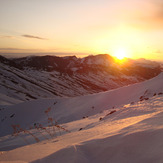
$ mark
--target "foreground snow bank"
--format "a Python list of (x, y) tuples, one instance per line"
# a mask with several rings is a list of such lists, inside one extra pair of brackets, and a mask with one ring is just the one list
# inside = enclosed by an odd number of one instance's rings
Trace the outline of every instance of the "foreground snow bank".
[[(69, 162), (73, 163), (84, 162), (88, 163), (93, 162), (97, 163), (100, 162), (127, 163), (134, 162), (132, 163), (142, 162), (144, 163), (163, 162), (163, 157), (162, 153), (163, 149), (163, 143), (162, 139), (163, 135), (163, 125), (162, 121), (163, 117), (163, 96), (156, 96), (146, 101), (143, 101), (136, 103), (133, 105), (125, 105), (125, 106), (116, 108), (116, 112), (110, 115), (106, 116), (107, 112), (102, 113), (88, 118), (66, 124), (67, 126), (72, 132), (55, 138), (38, 143), (14, 149), (9, 151), (5, 151), (1, 152), (0, 159), (1, 162), (10, 161), (16, 161), (16, 160), (35, 163), (51, 163), (56, 162), (60, 163)], [(100, 121), (99, 122), (100, 117), (105, 117)], [(81, 126), (83, 129), (79, 131), (79, 129)]]
[[(163, 135), (163, 126), (162, 122), (163, 114), (163, 97), (161, 98), (154, 98), (147, 102), (143, 102), (143, 104), (138, 104), (120, 111), (117, 114), (115, 119), (112, 117), (107, 118), (103, 123), (101, 127), (104, 127), (103, 131), (101, 131), (99, 135), (95, 135), (92, 131), (93, 138), (88, 141), (83, 142), (78, 144), (74, 144), (66, 147), (58, 151), (53, 153), (46, 157), (33, 162), (33, 163), (56, 162), (67, 162), (72, 163), (70, 162), (79, 163), (77, 162), (88, 163), (92, 162), (95, 163), (103, 162), (124, 163), (136, 163), (140, 162), (147, 163), (159, 162), (163, 162), (163, 157), (162, 153), (163, 149), (163, 143), (162, 139)], [(110, 123), (114, 121), (113, 126), (110, 126)], [(114, 128), (118, 128), (117, 131), (113, 132)], [(127, 125), (128, 121), (130, 121), (130, 125)], [(129, 118), (128, 114), (132, 116)], [(97, 131), (98, 129), (97, 125), (96, 127)], [(152, 103), (152, 105), (149, 104)]]
[(63, 163), (67, 162), (68, 163), (80, 163), (78, 162), (85, 163), (99, 163), (99, 162), (103, 163), (108, 162), (117, 163), (121, 162), (122, 163), (139, 163), (137, 162), (148, 163), (161, 162), (163, 161), (163, 157), (162, 153), (163, 147), (162, 139), (163, 135), (163, 129), (158, 129), (160, 130), (147, 131), (135, 132), (137, 133), (126, 135), (118, 135), (107, 138), (96, 140), (91, 141), (80, 145), (72, 146), (63, 149), (40, 160), (32, 162), (35, 163), (50, 163), (54, 162)]

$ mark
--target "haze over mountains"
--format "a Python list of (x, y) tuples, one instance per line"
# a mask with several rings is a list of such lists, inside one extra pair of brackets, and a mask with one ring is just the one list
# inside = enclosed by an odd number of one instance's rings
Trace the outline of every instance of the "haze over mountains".
[[(126, 59), (125, 63), (119, 63), (115, 61), (112, 57), (106, 54), (101, 54), (103, 55), (90, 56), (83, 58), (78, 58), (74, 56), (65, 57), (47, 56), (38, 56), (18, 58), (12, 58), (8, 59), (0, 55), (0, 98), (1, 104), (12, 104), (33, 99), (47, 98), (52, 97), (69, 97), (85, 95), (109, 90), (117, 88), (131, 84), (139, 82), (152, 78), (156, 76), (161, 72), (161, 68), (159, 63), (146, 60), (143, 59), (137, 60)], [(5, 99), (10, 99), (9, 102)]]

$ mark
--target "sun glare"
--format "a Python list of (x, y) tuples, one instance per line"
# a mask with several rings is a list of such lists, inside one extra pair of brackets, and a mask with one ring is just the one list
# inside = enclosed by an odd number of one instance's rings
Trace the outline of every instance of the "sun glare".
[(127, 58), (127, 51), (124, 49), (117, 49), (113, 55), (118, 59), (121, 60), (125, 58), (126, 56)]

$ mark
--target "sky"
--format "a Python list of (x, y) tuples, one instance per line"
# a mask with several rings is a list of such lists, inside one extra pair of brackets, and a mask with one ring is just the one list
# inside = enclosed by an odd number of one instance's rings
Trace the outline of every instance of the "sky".
[(0, 53), (3, 54), (22, 53), (20, 54), (45, 53), (43, 54), (51, 53), (63, 55), (64, 54), (70, 54), (82, 56), (90, 54), (109, 54), (114, 56), (119, 51), (123, 51), (125, 56), (134, 59), (139, 58), (143, 58), (155, 60), (163, 60), (163, 0), (0, 0)]

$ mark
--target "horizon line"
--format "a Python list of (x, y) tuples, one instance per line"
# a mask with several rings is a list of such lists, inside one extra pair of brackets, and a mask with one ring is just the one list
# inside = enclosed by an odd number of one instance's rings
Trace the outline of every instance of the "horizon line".
[[(106, 54), (112, 57), (114, 57), (114, 56), (108, 53), (93, 54), (85, 53), (79, 53), (63, 52), (46, 52), (48, 53), (44, 52), (33, 52), (29, 53), (27, 52), (23, 53), (19, 53), (15, 52), (9, 53), (8, 52), (6, 53), (0, 52), (0, 56), (2, 56), (6, 58), (20, 58), (25, 57), (40, 56), (48, 56), (46, 55), (61, 57), (76, 56), (78, 58), (82, 58), (90, 56), (102, 55)], [(128, 57), (127, 59), (137, 60), (142, 59), (148, 60), (150, 61), (163, 62), (163, 60), (158, 60), (143, 58), (139, 58), (135, 59), (131, 58)], [(21, 56), (22, 55), (24, 56)]]

